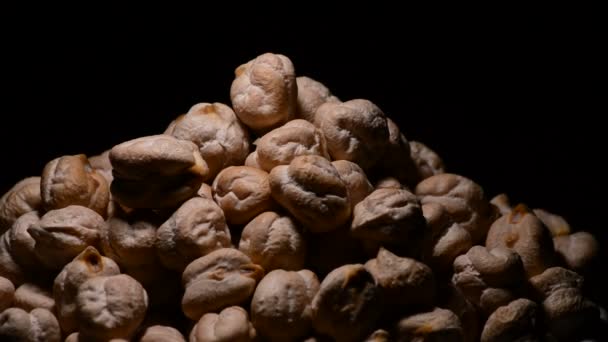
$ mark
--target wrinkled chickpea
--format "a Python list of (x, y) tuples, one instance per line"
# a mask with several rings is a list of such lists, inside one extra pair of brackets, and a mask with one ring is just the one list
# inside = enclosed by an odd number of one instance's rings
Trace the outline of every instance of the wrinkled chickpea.
[(184, 114), (175, 118), (163, 133), (129, 140), (88, 159), (84, 154), (62, 156), (48, 162), (39, 176), (22, 179), (0, 198), (0, 341), (138, 342), (371, 341), (560, 341), (602, 340), (608, 321), (606, 311), (586, 292), (600, 261), (600, 242), (588, 232), (576, 230), (563, 217), (547, 211), (511, 205), (506, 193), (487, 200), (482, 187), (469, 178), (447, 172), (441, 157), (424, 143), (408, 140), (399, 125), (369, 100), (339, 100), (320, 82), (296, 74), (292, 62), (284, 55), (265, 53), (238, 67), (230, 91), (231, 107), (217, 102), (195, 104)]
[(306, 246), (305, 239), (301, 230), (289, 216), (283, 216), (273, 212), (264, 212), (247, 224), (243, 230), (239, 244), (239, 250), (247, 255), (255, 263), (263, 267), (266, 273), (276, 269), (289, 270), (300, 270), (304, 265), (306, 257)]

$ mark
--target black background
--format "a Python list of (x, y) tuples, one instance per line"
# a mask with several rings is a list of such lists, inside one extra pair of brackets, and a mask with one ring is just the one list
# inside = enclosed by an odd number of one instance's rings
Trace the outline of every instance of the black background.
[(162, 132), (169, 122), (197, 102), (229, 102), (229, 90), (235, 67), (266, 51), (285, 54), (293, 60), (298, 75), (306, 75), (325, 83), (340, 99), (368, 98), (396, 121), (409, 139), (423, 141), (443, 157), (449, 171), (467, 176), (481, 184), (489, 197), (505, 191), (515, 203), (523, 202), (532, 207), (542, 207), (565, 216), (575, 228), (593, 231), (605, 239), (603, 194), (607, 190), (604, 179), (604, 126), (599, 118), (607, 109), (599, 103), (601, 79), (599, 73), (600, 47), (591, 28), (576, 26), (529, 26), (517, 21), (494, 26), (487, 24), (465, 27), (454, 24), (437, 27), (432, 23), (412, 30), (397, 23), (385, 24), (380, 20), (366, 25), (343, 26), (335, 30), (318, 29), (304, 33), (267, 34), (244, 31), (237, 35), (218, 36), (218, 30), (202, 26), (192, 29), (187, 37), (178, 32), (137, 28), (127, 31), (80, 32), (80, 27), (44, 28), (29, 33), (4, 31), (0, 74), (2, 169), (0, 173), (0, 192), (4, 192), (23, 177), (39, 174), (47, 161), (65, 154), (97, 154), (125, 140)]

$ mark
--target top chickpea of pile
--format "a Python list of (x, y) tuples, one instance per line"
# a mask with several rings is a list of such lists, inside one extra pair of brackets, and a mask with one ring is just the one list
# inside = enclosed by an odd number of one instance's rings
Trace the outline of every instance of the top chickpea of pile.
[(446, 173), (441, 157), (422, 142), (408, 141), (397, 125), (377, 105), (366, 99), (340, 100), (321, 83), (305, 76), (298, 77), (289, 57), (268, 52), (236, 68), (230, 92), (231, 104), (199, 103), (171, 122), (163, 133), (124, 142), (97, 156), (65, 155), (48, 162), (39, 176), (22, 179), (0, 199), (0, 341), (285, 341), (570, 341), (596, 337), (606, 326), (606, 311), (586, 295), (583, 281), (596, 267), (600, 246), (591, 233), (573, 230), (564, 218), (543, 210), (511, 205), (505, 193), (489, 199), (479, 184), (461, 175)]

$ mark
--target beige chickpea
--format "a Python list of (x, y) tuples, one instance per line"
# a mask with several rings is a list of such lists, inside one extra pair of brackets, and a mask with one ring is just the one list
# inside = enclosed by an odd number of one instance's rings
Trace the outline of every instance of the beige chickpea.
[(366, 270), (371, 273), (383, 293), (385, 300), (393, 305), (403, 308), (404, 307), (416, 306), (421, 307), (432, 305), (435, 295), (435, 280), (432, 269), (424, 264), (413, 259), (400, 257), (381, 247), (376, 258), (369, 260), (365, 265)]
[(180, 272), (192, 261), (215, 250), (231, 245), (230, 233), (223, 213), (219, 206), (209, 199), (195, 197), (186, 202), (164, 223), (156, 230), (156, 250), (162, 264), (168, 268)]
[(192, 141), (198, 146), (202, 157), (209, 167), (209, 179), (213, 179), (224, 168), (235, 165), (242, 165), (249, 152), (249, 137), (247, 131), (240, 122), (231, 108), (221, 103), (200, 103), (193, 106), (181, 119), (177, 121), (171, 135), (179, 139)]
[(195, 260), (187, 266), (182, 275), (182, 281), (185, 291), (182, 301), (182, 310), (187, 317), (193, 320), (197, 320), (204, 314), (217, 311), (229, 306), (244, 304), (253, 293), (258, 282), (264, 276), (264, 270), (259, 266), (255, 264), (243, 253), (235, 249), (224, 248), (215, 251)]
[(186, 340), (182, 334), (176, 329), (169, 326), (155, 325), (146, 328), (143, 332), (141, 336), (138, 341), (141, 342), (186, 342)]
[(85, 333), (75, 332), (69, 335), (68, 335), (64, 342), (131, 342), (130, 340), (121, 338), (113, 338), (108, 340), (106, 339), (100, 339), (96, 337), (88, 335)]
[(454, 274), (451, 281), (462, 293), (465, 298), (481, 310), (484, 314), (490, 315), (498, 307), (509, 304), (515, 297), (510, 287), (523, 283), (525, 279), (523, 265), (521, 259), (517, 253), (504, 247), (499, 247), (489, 250), (482, 246), (474, 246), (467, 253), (457, 257), (454, 262)]
[(256, 142), (257, 147), (256, 151), (257, 155), (257, 160), (262, 169), (269, 172), (275, 167), (279, 165), (288, 165), (295, 157), (306, 155), (318, 155), (329, 159), (326, 142), (323, 133), (316, 128), (313, 124), (305, 120), (297, 119), (288, 122), (282, 126), (275, 129), (267, 133)]
[(440, 308), (436, 308), (431, 311), (414, 314), (404, 318), (399, 321), (396, 328), (397, 334), (397, 341), (462, 341), (463, 337), (463, 330), (459, 318), (452, 311)]
[(89, 162), (91, 166), (92, 167), (97, 170), (110, 170), (111, 172), (112, 166), (109, 157), (110, 150), (105, 150), (105, 151), (97, 155), (88, 158)]
[(353, 213), (353, 219), (351, 225), (351, 232), (355, 237), (369, 241), (375, 241), (381, 243), (387, 243), (393, 245), (409, 245), (417, 243), (415, 240), (421, 233), (424, 228), (425, 223), (420, 204), (416, 196), (408, 191), (399, 189), (389, 188), (385, 188), (376, 190), (355, 206)]
[(438, 174), (444, 173), (445, 169), (443, 161), (437, 153), (421, 142), (415, 141), (409, 141), (411, 158), (416, 166), (419, 179), (422, 180)]
[(312, 327), (311, 306), (312, 301), (319, 288), (319, 282), (315, 274), (308, 270), (293, 271), (275, 270), (266, 275), (259, 283), (253, 296), (251, 304), (251, 310), (252, 322), (258, 334), (271, 341), (289, 341), (307, 336), (310, 332)]
[(387, 342), (392, 341), (390, 333), (383, 329), (379, 329), (375, 331), (364, 340), (364, 342)]
[(198, 146), (190, 141), (180, 140), (168, 135), (158, 135), (139, 138), (122, 143), (113, 147), (109, 156), (112, 164), (114, 180), (111, 185), (112, 196), (119, 203), (127, 207), (155, 209), (170, 208), (177, 206), (195, 195), (204, 180), (209, 179), (209, 169), (199, 150)]
[(338, 341), (359, 341), (372, 332), (377, 320), (380, 316), (382, 307), (380, 292), (371, 274), (360, 264), (343, 265), (329, 273), (322, 282), (318, 291), (313, 300), (312, 307), (313, 326), (316, 332), (327, 335)]
[(276, 269), (291, 270), (299, 270), (303, 268), (306, 257), (306, 241), (301, 230), (289, 216), (283, 216), (275, 212), (264, 212), (248, 223), (243, 230), (239, 244), (239, 250), (251, 258), (252, 262), (263, 267), (266, 273)]
[(481, 342), (490, 342), (513, 341), (525, 338), (533, 338), (537, 313), (537, 305), (533, 302), (527, 299), (522, 298), (513, 301), (506, 305), (500, 307), (490, 315), (484, 326), (481, 336)]
[(208, 313), (202, 316), (191, 332), (189, 338), (189, 342), (252, 342), (256, 340), (256, 331), (249, 319), (247, 312), (243, 308), (236, 306), (232, 306), (224, 309), (217, 313)]
[(71, 262), (65, 266), (55, 279), (53, 287), (53, 296), (55, 300), (57, 316), (62, 331), (68, 334), (78, 330), (77, 320), (75, 316), (76, 306), (76, 299), (78, 292), (79, 286), (87, 280), (96, 277), (103, 276), (116, 275), (120, 273), (118, 265), (111, 259), (103, 256), (93, 247), (88, 247)]
[(333, 96), (328, 88), (320, 82), (305, 76), (296, 77), (297, 87), (297, 110), (296, 117), (306, 120), (310, 122), (314, 122), (317, 109), (323, 104), (327, 102), (341, 102), (337, 97)]
[(373, 192), (374, 188), (369, 181), (364, 171), (356, 164), (352, 162), (343, 160), (332, 161), (332, 165), (336, 168), (341, 178), (345, 183), (349, 192), (349, 197), (351, 205), (351, 210), (354, 210), (355, 206)]
[(61, 332), (56, 318), (51, 312), (45, 309), (37, 308), (28, 313), (22, 309), (18, 308), (10, 308), (0, 313), (0, 340), (4, 341), (45, 342), (61, 342)]
[(549, 267), (553, 266), (555, 259), (555, 255), (552, 242), (549, 231), (536, 216), (532, 213), (524, 205), (517, 205), (509, 215), (503, 216), (493, 223), (488, 233), (486, 241), (486, 246), (489, 250), (498, 247), (505, 247), (513, 250), (519, 254), (522, 260), (525, 271), (528, 277), (539, 274)]
[(12, 255), (10, 251), (11, 247), (10, 246), (9, 235), (6, 231), (4, 234), (0, 235), (0, 276), (7, 279), (17, 286), (23, 284), (26, 280), (27, 276), (27, 272), (23, 267), (19, 265)]
[(51, 291), (32, 283), (25, 283), (17, 288), (14, 294), (14, 306), (29, 312), (37, 308), (45, 309), (51, 312), (55, 312), (55, 300)]
[(351, 213), (350, 200), (347, 187), (334, 166), (325, 158), (314, 155), (295, 157), (289, 165), (276, 166), (271, 172), (269, 178), (272, 197), (283, 207), (289, 211), (302, 225), (314, 233), (328, 232), (336, 229), (348, 221)]
[(235, 72), (236, 77), (232, 83), (230, 91), (230, 96), (235, 113), (244, 124), (256, 132), (264, 132), (281, 125), (295, 117), (297, 100), (297, 86), (294, 67), (291, 61), (285, 56), (279, 54), (265, 53), (238, 67)]
[(38, 253), (35, 248), (36, 242), (28, 231), (30, 227), (38, 223), (40, 219), (38, 212), (34, 211), (23, 215), (16, 220), (11, 229), (7, 232), (10, 252), (14, 260), (25, 269), (31, 271), (41, 271), (40, 262), (38, 258)]
[(198, 196), (212, 200), (213, 200), (213, 191), (211, 186), (205, 183), (203, 183), (199, 189), (197, 193)]
[(0, 198), (0, 234), (9, 229), (19, 217), (29, 212), (41, 210), (40, 177), (30, 177), (22, 180), (16, 184)]
[(177, 124), (182, 120), (183, 120), (186, 114), (184, 113), (185, 114), (178, 115), (175, 119), (171, 121), (163, 133), (165, 135), (172, 135), (174, 131)]
[(12, 306), (14, 298), (15, 288), (13, 284), (9, 279), (0, 276), (0, 312), (1, 312)]
[(494, 212), (486, 199), (482, 188), (471, 180), (458, 175), (445, 173), (429, 177), (421, 182), (416, 187), (416, 195), (420, 197), (422, 205), (433, 202), (444, 206), (453, 221), (459, 223), (461, 227), (465, 229), (470, 233), (473, 244), (483, 243), (489, 228), (495, 217)]
[(143, 320), (145, 316), (148, 304), (147, 292), (135, 279), (127, 275), (121, 274), (117, 275), (94, 277), (87, 280), (79, 286), (76, 298), (76, 310), (75, 315), (77, 324), (81, 333), (86, 331), (86, 334), (98, 339), (127, 338), (132, 337)]
[(64, 208), (50, 211), (45, 214), (42, 218), (27, 229), (28, 232), (35, 241), (35, 250), (42, 264), (49, 269), (54, 270), (59, 270), (73, 259), (88, 246), (97, 246), (100, 236), (100, 231), (104, 222), (103, 218), (91, 209), (80, 206), (69, 206)]
[(502, 193), (495, 196), (490, 200), (490, 204), (494, 206), (496, 211), (500, 213), (500, 215), (505, 215), (509, 214), (512, 210), (512, 207), (509, 198), (505, 193)]
[(531, 285), (535, 291), (536, 299), (543, 300), (552, 294), (556, 290), (562, 288), (572, 288), (581, 290), (583, 287), (584, 278), (575, 272), (561, 267), (553, 267), (545, 269), (545, 271), (529, 279)]
[(144, 212), (135, 212), (131, 215), (117, 216), (109, 218), (100, 228), (100, 245), (102, 253), (113, 260), (124, 270), (148, 266), (158, 263), (155, 244), (157, 231), (159, 224), (159, 218)]
[(110, 150), (106, 150), (100, 154), (88, 158), (90, 165), (94, 169), (106, 179), (108, 185), (112, 183), (113, 179), (112, 172), (112, 168), (109, 156)]
[(573, 271), (560, 267), (552, 267), (545, 270), (541, 273), (529, 279), (529, 281), (535, 291), (536, 298), (541, 303), (546, 325), (552, 337), (560, 341), (565, 341), (574, 340), (584, 332), (586, 322), (592, 321), (598, 317), (599, 313), (597, 307), (583, 296), (583, 277)]
[(46, 211), (64, 208), (68, 206), (75, 205), (83, 206), (91, 209), (101, 215), (106, 215), (109, 201), (109, 187), (105, 178), (94, 169), (91, 166), (86, 156), (82, 154), (78, 155), (57, 158), (47, 163), (42, 173), (41, 182), (41, 193), (42, 205)]
[(262, 169), (258, 159), (258, 155), (257, 150), (255, 150), (248, 155), (244, 163), (244, 166), (253, 167), (253, 168)]
[(572, 230), (569, 224), (563, 217), (549, 212), (543, 209), (534, 209), (533, 212), (536, 217), (550, 230), (552, 236), (555, 237), (571, 234)]
[(375, 184), (374, 189), (391, 188), (400, 189), (404, 189), (409, 191), (408, 187), (402, 184), (397, 178), (389, 176), (379, 179)]
[(456, 257), (467, 252), (472, 246), (472, 239), (469, 232), (451, 218), (445, 207), (437, 203), (428, 203), (421, 206), (428, 230), (423, 240), (423, 247), (422, 260), (430, 266), (437, 272), (441, 274), (445, 274), (450, 272), (454, 261)]
[(492, 249), (482, 246), (473, 246), (467, 253), (458, 257), (454, 264), (454, 268), (455, 272), (467, 272), (472, 270), (486, 283), (493, 286), (509, 286), (523, 281), (524, 273), (524, 267), (520, 255), (513, 250), (503, 247), (497, 247)]
[(582, 272), (584, 273), (592, 271), (593, 266), (599, 261), (600, 249), (599, 243), (593, 235), (587, 232), (581, 231), (566, 235), (557, 236), (553, 238), (554, 249), (564, 262), (566, 266), (578, 272)]
[(544, 314), (545, 323), (551, 336), (558, 341), (568, 341), (579, 340), (586, 332), (586, 323), (595, 320), (600, 316), (597, 308), (594, 304), (584, 297), (580, 289), (566, 287), (557, 289), (550, 294), (542, 303), (542, 310)]
[(356, 99), (342, 103), (328, 102), (319, 107), (315, 116), (315, 124), (325, 136), (329, 152), (332, 158), (336, 160), (347, 160), (357, 163), (362, 169), (367, 170), (376, 165), (382, 155), (381, 151), (387, 148), (389, 141), (389, 133), (387, 119), (383, 112), (374, 104), (367, 100)]
[(387, 126), (389, 134), (388, 140), (386, 145), (381, 151), (375, 152), (383, 156), (379, 161), (377, 166), (374, 170), (375, 174), (380, 174), (383, 178), (390, 177), (394, 177), (402, 184), (409, 187), (413, 187), (419, 182), (421, 178), (416, 164), (412, 157), (410, 145), (395, 122), (387, 117)]
[(271, 196), (268, 173), (262, 170), (245, 166), (232, 166), (221, 171), (215, 179), (212, 186), (214, 198), (225, 214), (227, 222), (231, 224), (246, 224), (253, 218), (259, 214), (272, 208), (273, 204)]

